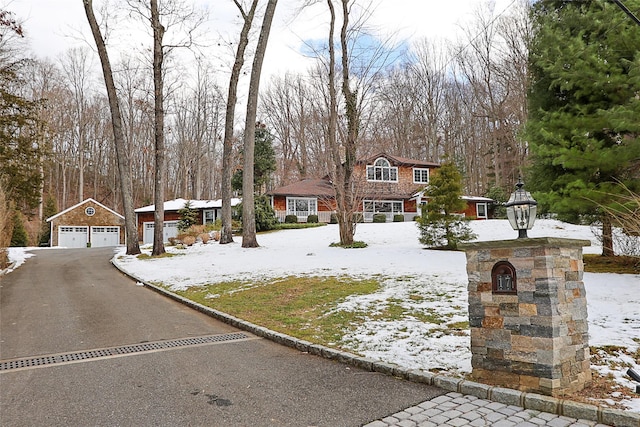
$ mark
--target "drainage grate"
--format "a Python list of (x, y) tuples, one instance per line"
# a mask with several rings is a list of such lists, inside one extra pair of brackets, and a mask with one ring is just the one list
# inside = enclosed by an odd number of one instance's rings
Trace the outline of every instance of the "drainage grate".
[(159, 350), (204, 344), (217, 343), (245, 339), (250, 337), (243, 333), (231, 333), (217, 335), (162, 341), (152, 342), (116, 347), (44, 356), (24, 358), (5, 361), (0, 361), (0, 371), (29, 368), (55, 364), (74, 362), (98, 358), (132, 354)]

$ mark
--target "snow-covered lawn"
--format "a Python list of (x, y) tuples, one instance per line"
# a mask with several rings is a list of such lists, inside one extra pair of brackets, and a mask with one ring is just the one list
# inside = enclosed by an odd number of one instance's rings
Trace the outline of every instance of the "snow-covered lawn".
[[(142, 260), (124, 254), (124, 248), (118, 248), (114, 261), (126, 270), (145, 281), (165, 284), (175, 291), (194, 286), (235, 280), (249, 282), (288, 276), (347, 276), (355, 278), (377, 277), (382, 285), (376, 293), (346, 298), (334, 310), (358, 310), (370, 313), (380, 311), (392, 304), (398, 304), (413, 314), (400, 319), (369, 321), (345, 335), (339, 345), (368, 357), (394, 363), (407, 368), (445, 371), (452, 375), (464, 375), (471, 371), (468, 328), (456, 326), (467, 321), (467, 286), (466, 259), (463, 252), (425, 250), (419, 243), (417, 225), (409, 223), (358, 224), (355, 239), (369, 244), (365, 249), (345, 249), (328, 246), (339, 239), (336, 225), (309, 229), (281, 231), (258, 235), (259, 248), (243, 249), (238, 237), (235, 244), (221, 245), (211, 242), (207, 245), (197, 244), (185, 250), (167, 247), (167, 251), (179, 253), (183, 256)], [(591, 346), (620, 346), (629, 353), (637, 352), (640, 345), (640, 275), (599, 274), (585, 273), (584, 280), (587, 291)], [(639, 369), (640, 361), (624, 354), (615, 356), (609, 352), (593, 368), (604, 374), (613, 374), (620, 386), (613, 394), (632, 410), (640, 412), (640, 396), (633, 397), (634, 384), (625, 375), (627, 365)], [(572, 225), (552, 220), (538, 220), (529, 234), (530, 238), (546, 236), (590, 240), (593, 246), (584, 248), (584, 253), (600, 253), (601, 247), (589, 227)], [(517, 235), (504, 220), (472, 221), (472, 227), (480, 240), (514, 239)], [(418, 318), (431, 315), (439, 318), (439, 323), (423, 323)], [(17, 256), (18, 251), (12, 250), (11, 257)]]

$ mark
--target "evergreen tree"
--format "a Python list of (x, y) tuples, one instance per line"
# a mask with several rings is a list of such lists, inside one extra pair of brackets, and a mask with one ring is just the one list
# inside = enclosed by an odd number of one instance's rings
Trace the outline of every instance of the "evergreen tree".
[(186, 201), (184, 207), (178, 210), (179, 218), (178, 222), (177, 227), (180, 232), (184, 232), (188, 230), (192, 225), (198, 224), (198, 210), (193, 208), (191, 201)]
[(43, 209), (43, 216), (39, 240), (39, 245), (42, 246), (46, 245), (50, 242), (51, 232), (51, 228), (50, 223), (47, 222), (46, 219), (56, 214), (57, 212), (55, 200), (50, 195), (46, 200)]
[[(272, 230), (275, 228), (278, 222), (275, 212), (270, 204), (269, 198), (263, 195), (255, 198), (255, 227), (257, 232)], [(242, 222), (242, 204), (238, 204), (234, 209), (233, 215), (233, 219)]]
[[(529, 100), (529, 117), (526, 134), (534, 158), (529, 183), (541, 208), (558, 214), (561, 219), (571, 221), (601, 222), (603, 227), (603, 255), (613, 255), (610, 218), (600, 206), (608, 206), (620, 190), (619, 181), (636, 191), (640, 185), (640, 122), (637, 118), (640, 114), (640, 28), (613, 3), (589, 0), (568, 2), (562, 1), (540, 0), (533, 5), (533, 17), (535, 33), (530, 49), (530, 69), (532, 77)], [(640, 0), (628, 0), (628, 6), (634, 10), (640, 7)]]
[(37, 117), (38, 102), (26, 99), (15, 93), (15, 88), (20, 86), (21, 82), (19, 78), (18, 72), (22, 63), (18, 62), (0, 68), (0, 179), (3, 183), (8, 199), (15, 202), (17, 208), (23, 208), (29, 211), (39, 205), (40, 199), (40, 188), (42, 180), (41, 169), (44, 153), (39, 136), (42, 124)]
[[(264, 124), (259, 122), (256, 124), (255, 135), (254, 166), (254, 190), (258, 195), (263, 188), (269, 181), (271, 175), (276, 169), (276, 161), (275, 152), (273, 146), (273, 137)], [(242, 170), (237, 170), (232, 179), (232, 186), (234, 190), (242, 192), (243, 176)]]
[(16, 210), (13, 216), (13, 231), (10, 244), (11, 247), (23, 247), (27, 246), (28, 240), (27, 232), (26, 232), (22, 216), (20, 212)]
[(439, 247), (456, 250), (458, 243), (474, 239), (475, 237), (468, 225), (469, 220), (456, 214), (465, 209), (466, 203), (462, 198), (462, 176), (453, 162), (445, 162), (432, 176), (426, 190), (426, 196), (428, 197), (427, 212), (423, 211), (418, 223), (420, 233), (419, 242), (430, 247)]

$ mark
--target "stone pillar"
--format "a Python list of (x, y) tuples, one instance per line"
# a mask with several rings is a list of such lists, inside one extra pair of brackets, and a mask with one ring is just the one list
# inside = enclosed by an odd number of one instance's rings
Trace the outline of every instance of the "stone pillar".
[(540, 393), (557, 397), (583, 389), (591, 380), (588, 339), (587, 306), (583, 275), (582, 247), (591, 245), (589, 241), (554, 238), (525, 238), (506, 241), (477, 242), (460, 245), (466, 252), (467, 259), (469, 314), (471, 334), (472, 377), (480, 382), (520, 390)]

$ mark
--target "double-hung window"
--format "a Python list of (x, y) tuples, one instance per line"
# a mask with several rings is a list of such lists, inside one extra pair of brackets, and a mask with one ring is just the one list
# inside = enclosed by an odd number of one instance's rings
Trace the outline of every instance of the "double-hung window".
[(487, 203), (477, 203), (476, 206), (476, 217), (478, 218), (487, 219), (488, 217), (487, 207)]
[(424, 184), (428, 184), (429, 182), (429, 169), (427, 168), (414, 168), (413, 171), (414, 183)]
[(203, 213), (203, 222), (206, 226), (206, 224), (211, 224), (215, 223), (215, 211), (213, 210), (204, 210)]

